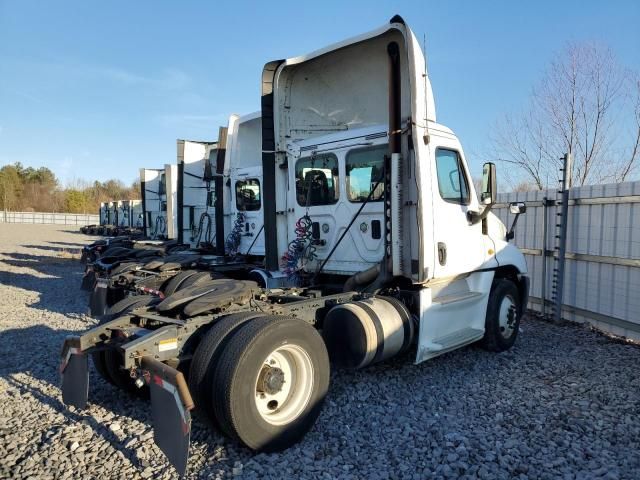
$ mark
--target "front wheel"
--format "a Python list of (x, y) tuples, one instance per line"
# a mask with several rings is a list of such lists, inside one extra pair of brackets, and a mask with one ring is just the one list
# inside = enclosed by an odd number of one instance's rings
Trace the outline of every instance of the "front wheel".
[(486, 319), (485, 324), (485, 334), (482, 341), (483, 346), (488, 350), (496, 352), (504, 351), (512, 347), (516, 340), (519, 328), (521, 313), (523, 310), (520, 304), (520, 296), (516, 285), (511, 281), (507, 279), (498, 279), (494, 281), (488, 302)]
[(213, 386), (214, 406), (218, 420), (230, 434), (252, 449), (266, 452), (284, 450), (300, 440), (313, 426), (321, 410), (323, 402), (328, 390), (330, 369), (328, 354), (322, 338), (315, 328), (305, 322), (291, 318), (262, 317), (250, 321), (233, 336), (224, 350), (216, 370), (216, 380)]

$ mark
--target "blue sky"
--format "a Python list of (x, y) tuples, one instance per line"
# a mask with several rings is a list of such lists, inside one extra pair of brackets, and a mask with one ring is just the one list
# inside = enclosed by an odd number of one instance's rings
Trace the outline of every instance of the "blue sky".
[(569, 41), (595, 40), (611, 46), (621, 63), (640, 71), (640, 1), (570, 1), (490, 2), (366, 1), (278, 2), (60, 1), (0, 0), (0, 165), (17, 161), (33, 166), (49, 166), (64, 182), (74, 178), (99, 179), (118, 178), (128, 183), (136, 179), (140, 166), (155, 167), (176, 161), (175, 138), (215, 140), (219, 126), (225, 124), (230, 113), (248, 113), (259, 109), (260, 75), (265, 61), (299, 55), (383, 24), (395, 13), (401, 14), (420, 38), (426, 33), (428, 67), (434, 90), (439, 122), (451, 127), (460, 137), (474, 172), (479, 172), (487, 147), (487, 133), (502, 114), (524, 108), (533, 85), (538, 81), (550, 59)]

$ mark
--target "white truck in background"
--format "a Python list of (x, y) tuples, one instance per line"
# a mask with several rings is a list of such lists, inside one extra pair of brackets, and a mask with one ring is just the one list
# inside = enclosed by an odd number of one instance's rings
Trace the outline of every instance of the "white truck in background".
[(232, 115), (229, 120), (227, 157), (225, 161), (224, 174), (226, 187), (224, 204), (229, 218), (225, 230), (226, 234), (225, 247), (228, 255), (250, 255), (260, 257), (264, 256), (264, 237), (262, 183), (262, 137), (261, 112), (256, 112), (245, 116)]
[[(528, 294), (529, 283), (524, 255), (509, 242), (507, 228), (490, 211), (496, 196), (496, 166), (484, 165), (482, 189), (478, 200), (460, 141), (450, 129), (437, 123), (435, 105), (424, 57), (413, 33), (399, 15), (380, 28), (300, 57), (266, 63), (262, 73), (261, 124), (262, 163), (260, 192), (264, 236), (264, 267), (253, 270), (252, 281), (217, 278), (209, 284), (185, 288), (148, 307), (134, 309), (78, 336), (68, 338), (63, 345), (61, 364), (63, 401), (82, 409), (88, 401), (88, 355), (107, 365), (123, 387), (149, 389), (156, 443), (182, 476), (187, 468), (192, 408), (198, 409), (217, 429), (257, 451), (278, 451), (293, 445), (316, 423), (329, 387), (330, 360), (336, 366), (362, 368), (411, 350), (415, 364), (477, 341), (490, 351), (503, 351), (514, 345)], [(525, 205), (512, 205), (513, 213), (524, 213)], [(241, 184), (242, 200), (253, 199)]]
[(177, 238), (177, 221), (176, 217), (177, 201), (177, 165), (168, 164), (162, 169), (140, 168), (140, 179), (142, 199), (144, 237), (154, 240), (164, 240)]
[(216, 238), (216, 214), (215, 210), (217, 170), (218, 142), (206, 142), (186, 140), (177, 140), (177, 170), (178, 174), (177, 189), (177, 208), (178, 242), (188, 244), (192, 248), (203, 246), (213, 249)]
[[(199, 248), (205, 245), (211, 250), (221, 250), (220, 255), (264, 255), (261, 189), (261, 119), (260, 112), (247, 115), (231, 115), (227, 127), (220, 128), (219, 137), (224, 141), (209, 142), (178, 140), (178, 242), (188, 244), (193, 248)], [(221, 194), (220, 205), (216, 209), (216, 201)], [(216, 189), (216, 180), (221, 181)]]
[(142, 204), (141, 200), (120, 200), (117, 202), (118, 206), (118, 221), (117, 225), (121, 230), (142, 228), (143, 217), (142, 210)]

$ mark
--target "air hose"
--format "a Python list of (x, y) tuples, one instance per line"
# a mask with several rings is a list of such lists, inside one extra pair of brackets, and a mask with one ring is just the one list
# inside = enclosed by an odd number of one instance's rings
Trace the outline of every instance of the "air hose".
[(295, 233), (296, 237), (290, 242), (285, 253), (281, 259), (281, 265), (284, 272), (291, 281), (297, 280), (297, 271), (307, 262), (315, 260), (316, 256), (316, 248), (312, 241), (312, 219), (307, 213), (297, 221), (295, 227)]
[(238, 254), (238, 249), (240, 245), (241, 240), (242, 232), (244, 228), (245, 220), (245, 216), (243, 212), (238, 212), (233, 226), (231, 231), (227, 237), (225, 243), (225, 248), (228, 254), (233, 255)]
[[(193, 224), (191, 230), (191, 240), (196, 242), (195, 244), (196, 248), (204, 244), (210, 245), (213, 240), (212, 235), (212, 230), (213, 220), (210, 214), (206, 211), (201, 214), (197, 229)], [(206, 223), (206, 229), (205, 226), (205, 221)], [(204, 234), (204, 240), (203, 237), (203, 232)]]
[[(304, 266), (305, 262), (313, 261), (316, 257), (316, 248), (312, 239), (312, 228), (313, 223), (309, 213), (311, 194), (311, 189), (312, 175), (309, 176), (306, 193), (306, 211), (305, 215), (297, 220), (295, 227), (295, 233), (296, 237), (288, 244), (287, 250), (281, 258), (281, 266), (289, 281), (295, 284), (300, 284), (302, 279), (297, 272)], [(311, 167), (313, 170), (316, 156), (314, 151), (311, 156)]]
[[(191, 241), (196, 240), (195, 246), (197, 248), (204, 245), (210, 248), (213, 247), (212, 243), (216, 236), (212, 236), (213, 218), (208, 212), (210, 201), (210, 196), (212, 195), (211, 182), (213, 178), (210, 162), (207, 160), (205, 163), (205, 167), (204, 174), (202, 178), (205, 182), (206, 190), (205, 211), (201, 214), (197, 229), (192, 223), (191, 230)], [(204, 226), (206, 221), (206, 230)], [(203, 238), (203, 231), (204, 233), (204, 241)]]
[(158, 217), (157, 215), (155, 222), (154, 229), (151, 234), (151, 235), (153, 239), (157, 239), (159, 235), (163, 235), (166, 231), (166, 220), (164, 216), (159, 215)]

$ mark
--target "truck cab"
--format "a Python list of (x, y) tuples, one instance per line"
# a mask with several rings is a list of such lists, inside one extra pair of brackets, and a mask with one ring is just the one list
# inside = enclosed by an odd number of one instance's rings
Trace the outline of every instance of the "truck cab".
[(144, 168), (140, 170), (144, 226), (144, 236), (153, 240), (164, 240), (177, 238), (177, 222), (176, 217), (177, 195), (177, 166), (168, 164), (162, 169), (150, 169)]
[[(462, 146), (453, 131), (437, 122), (434, 98), (422, 51), (414, 35), (398, 15), (381, 28), (306, 55), (268, 63), (263, 74), (263, 165), (266, 227), (267, 268), (272, 270), (272, 278), (283, 273), (300, 286), (300, 281), (329, 282), (336, 274), (347, 287), (362, 291), (374, 291), (394, 286), (413, 292), (419, 329), (417, 363), (484, 337), (485, 319), (492, 288), (496, 280), (507, 276), (525, 299), (527, 286), (526, 265), (523, 255), (498, 234), (507, 231), (497, 218), (489, 213), (495, 194), (495, 166), (486, 165), (485, 191), (477, 195)], [(265, 118), (274, 118), (265, 127)]]
[(232, 115), (229, 120), (228, 133), (228, 148), (225, 160), (224, 176), (227, 187), (225, 194), (228, 220), (225, 224), (226, 239), (225, 244), (226, 253), (230, 255), (242, 255), (263, 256), (265, 252), (264, 248), (263, 205), (261, 151), (261, 115), (259, 111), (245, 116)]
[(212, 248), (216, 236), (215, 199), (216, 191), (215, 186), (216, 160), (218, 153), (218, 142), (203, 142), (187, 140), (177, 140), (178, 185), (178, 208), (177, 215), (178, 233), (178, 242), (188, 244), (192, 249), (201, 246)]

